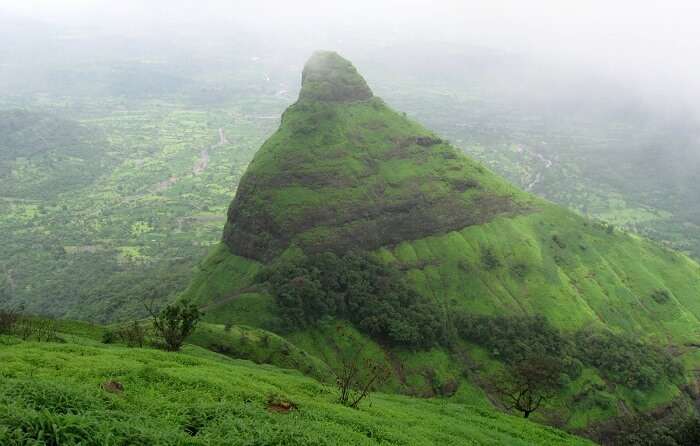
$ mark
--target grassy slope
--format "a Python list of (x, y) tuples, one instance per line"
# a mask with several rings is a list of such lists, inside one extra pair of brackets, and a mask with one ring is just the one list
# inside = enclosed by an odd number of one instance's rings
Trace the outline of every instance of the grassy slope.
[[(453, 404), (439, 400), (418, 400), (400, 396), (377, 394), (357, 411), (335, 404), (333, 390), (295, 372), (228, 359), (193, 346), (187, 346), (183, 353), (173, 354), (152, 350), (102, 345), (91, 339), (75, 335), (63, 335), (69, 341), (63, 344), (24, 342), (12, 337), (0, 337), (0, 443), (7, 445), (34, 444), (31, 439), (40, 439), (48, 444), (211, 445), (257, 444), (314, 445), (372, 444), (421, 445), (437, 444), (582, 445), (588, 442), (536, 424), (481, 408)], [(266, 408), (270, 399), (293, 402), (298, 408), (289, 413), (275, 413)], [(108, 380), (116, 380), (124, 386), (123, 394), (106, 393), (99, 385)], [(95, 333), (89, 327), (77, 326), (70, 329), (87, 336)]]
[[(486, 224), (382, 249), (379, 255), (405, 270), (409, 279), (422, 294), (463, 308), (474, 313), (486, 314), (519, 313), (542, 314), (564, 331), (595, 325), (637, 335), (662, 344), (682, 344), (697, 340), (700, 314), (700, 266), (689, 258), (632, 235), (618, 232), (610, 234), (601, 226), (554, 206), (546, 206), (539, 212), (512, 218), (501, 218)], [(483, 252), (488, 249), (499, 260), (500, 266), (488, 268), (482, 262)], [(654, 290), (668, 290), (672, 297), (667, 303), (658, 303), (651, 297)]]

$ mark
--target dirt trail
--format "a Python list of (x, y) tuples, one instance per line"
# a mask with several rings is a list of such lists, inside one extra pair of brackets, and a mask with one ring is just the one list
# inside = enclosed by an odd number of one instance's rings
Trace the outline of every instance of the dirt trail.
[(219, 146), (224, 145), (229, 143), (225, 136), (223, 128), (219, 128), (218, 133), (219, 131), (219, 142), (218, 144)]
[(193, 173), (195, 176), (201, 174), (208, 166), (209, 160), (209, 156), (208, 149), (203, 149), (200, 154), (200, 157), (195, 164), (193, 168)]
[(202, 150), (199, 158), (195, 164), (193, 168), (193, 173), (195, 176), (201, 174), (208, 166), (210, 158), (209, 154), (209, 150), (213, 150), (217, 147), (225, 145), (229, 143), (225, 136), (223, 128), (218, 128), (219, 138), (219, 142), (209, 147)]

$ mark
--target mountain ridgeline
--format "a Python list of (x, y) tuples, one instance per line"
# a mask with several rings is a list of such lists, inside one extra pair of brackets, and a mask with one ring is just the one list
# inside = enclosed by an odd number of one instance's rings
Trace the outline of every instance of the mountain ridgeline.
[[(547, 351), (572, 357), (551, 410), (541, 410), (541, 419), (577, 432), (630, 411), (639, 413), (690, 400), (695, 383), (677, 368), (691, 369), (700, 365), (697, 348), (700, 341), (700, 266), (688, 257), (603, 223), (592, 221), (520, 190), (461, 153), (444, 140), (388, 106), (373, 93), (351, 63), (332, 52), (316, 52), (304, 67), (300, 99), (283, 113), (279, 129), (261, 146), (241, 181), (229, 211), (221, 245), (202, 262), (184, 296), (206, 307), (209, 321), (250, 325), (284, 331), (288, 340), (331, 363), (334, 332), (312, 322), (328, 317), (348, 320), (370, 338), (395, 373), (385, 390), (428, 396), (442, 394), (468, 402), (489, 391), (484, 380), (519, 353), (511, 353), (483, 332), (501, 319), (527, 331), (545, 323), (548, 327), (537, 342), (562, 342)], [(416, 320), (426, 332), (439, 333), (430, 345), (386, 342), (426, 336), (408, 332)], [(619, 362), (639, 376), (614, 368), (619, 346), (642, 352)], [(494, 330), (525, 349), (534, 335)], [(291, 307), (305, 324), (280, 324)], [(386, 286), (388, 280), (401, 282), (401, 286)], [(521, 320), (537, 317), (535, 325)], [(426, 321), (426, 311), (436, 316)]]

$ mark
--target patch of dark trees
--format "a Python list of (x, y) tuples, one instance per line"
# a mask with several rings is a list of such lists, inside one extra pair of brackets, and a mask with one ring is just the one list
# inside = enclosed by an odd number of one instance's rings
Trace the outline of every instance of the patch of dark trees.
[(554, 327), (542, 315), (528, 316), (477, 316), (464, 314), (455, 323), (461, 337), (485, 347), (493, 356), (507, 364), (512, 365), (532, 357), (549, 358), (555, 359), (564, 374), (571, 379), (576, 379), (584, 367), (592, 367), (598, 370), (606, 380), (633, 389), (650, 389), (663, 379), (674, 380), (682, 376), (682, 367), (672, 356), (660, 347), (646, 343), (627, 335), (614, 333), (604, 330), (580, 330), (572, 334), (564, 334)]
[(263, 271), (258, 277), (259, 281), (269, 283), (278, 306), (282, 323), (288, 328), (302, 328), (316, 325), (322, 318), (336, 318), (348, 320), (374, 338), (396, 345), (415, 347), (427, 347), (448, 342), (446, 312), (435, 302), (422, 296), (408, 286), (402, 279), (398, 270), (379, 261), (369, 255), (353, 253), (342, 256), (327, 252), (289, 261), (280, 261)]
[(676, 405), (653, 413), (630, 415), (615, 418), (595, 427), (589, 432), (582, 433), (603, 446), (696, 446), (700, 444), (700, 419), (696, 413), (681, 405)]

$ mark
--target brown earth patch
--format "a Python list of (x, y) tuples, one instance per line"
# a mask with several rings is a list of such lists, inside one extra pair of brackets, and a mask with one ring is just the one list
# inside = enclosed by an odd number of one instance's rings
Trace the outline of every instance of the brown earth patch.
[(270, 412), (287, 414), (292, 411), (297, 410), (297, 405), (293, 402), (282, 399), (275, 397), (270, 397), (267, 402), (267, 408)]
[(124, 389), (124, 386), (120, 382), (112, 380), (109, 380), (101, 384), (101, 387), (107, 392), (115, 394), (119, 394), (123, 393)]

